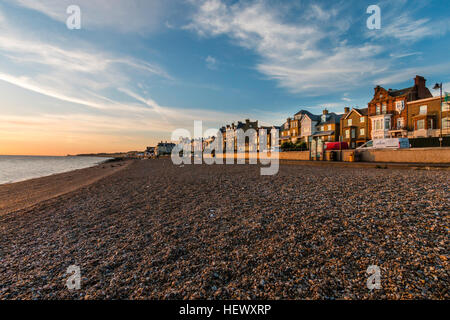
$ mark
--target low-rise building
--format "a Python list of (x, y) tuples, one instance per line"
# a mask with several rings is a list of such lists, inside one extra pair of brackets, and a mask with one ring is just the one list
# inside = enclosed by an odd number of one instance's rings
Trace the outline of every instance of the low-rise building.
[(147, 147), (145, 152), (145, 156), (147, 157), (151, 157), (155, 155), (155, 149), (157, 148), (153, 147)]
[(316, 129), (314, 134), (312, 134), (313, 140), (318, 138), (322, 140), (322, 142), (338, 142), (340, 134), (340, 121), (342, 116), (335, 113), (330, 113), (326, 108), (320, 118), (320, 122), (316, 123)]
[(165, 155), (169, 155), (171, 154), (173, 149), (176, 145), (173, 143), (164, 142), (160, 142), (155, 149), (155, 155), (160, 156)]
[[(245, 122), (238, 121), (238, 124), (232, 123), (231, 125), (227, 125), (223, 127), (219, 130), (222, 135), (223, 139), (223, 150), (226, 151), (227, 140), (227, 136), (233, 137), (234, 141), (234, 150), (237, 151), (237, 137), (236, 130), (243, 130), (245, 134), (249, 130), (254, 130), (258, 133), (258, 121), (250, 121), (250, 119), (246, 119)], [(247, 138), (245, 141), (245, 150), (250, 151), (256, 152), (256, 150), (249, 150), (249, 141)], [(254, 143), (258, 140), (255, 140)]]
[(353, 149), (362, 145), (370, 140), (368, 111), (368, 108), (361, 109), (359, 108), (352, 108), (350, 111), (350, 108), (346, 107), (340, 121), (340, 131), (341, 141), (348, 143), (348, 146)]
[[(442, 127), (442, 136), (450, 135), (449, 120), (449, 103), (444, 101), (443, 102), (441, 107), (441, 97), (433, 97), (429, 98), (408, 102), (407, 106), (408, 110), (408, 119), (407, 126), (409, 131), (408, 136), (410, 138), (439, 137), (441, 132), (441, 125)], [(442, 106), (442, 113), (441, 109)]]
[(303, 110), (299, 112), (303, 115), (302, 116), (300, 123), (300, 136), (302, 141), (306, 143), (307, 143), (307, 147), (310, 148), (312, 137), (316, 132), (317, 130), (317, 125), (320, 121), (321, 120), (319, 115), (312, 114), (311, 112), (304, 110)]

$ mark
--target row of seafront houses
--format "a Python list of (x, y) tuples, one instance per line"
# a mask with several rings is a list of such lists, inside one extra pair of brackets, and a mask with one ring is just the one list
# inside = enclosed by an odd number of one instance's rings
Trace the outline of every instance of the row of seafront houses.
[(284, 123), (280, 132), (281, 143), (286, 142), (296, 143), (302, 141), (309, 145), (316, 140), (324, 142), (347, 142), (350, 148), (355, 148), (362, 145), (370, 140), (401, 137), (413, 139), (418, 138), (438, 137), (450, 135), (449, 101), (444, 101), (441, 106), (441, 96), (434, 97), (426, 86), (426, 80), (420, 76), (416, 76), (413, 87), (398, 90), (386, 89), (380, 86), (376, 87), (373, 99), (368, 103), (368, 108), (352, 108), (346, 107), (343, 114), (330, 113), (325, 109), (322, 115), (316, 115), (304, 110), (300, 111)]
[[(346, 142), (351, 149), (356, 148), (371, 140), (389, 138), (401, 137), (413, 139), (418, 138), (435, 138), (443, 136), (450, 136), (450, 119), (449, 115), (450, 103), (448, 96), (443, 102), (440, 96), (434, 97), (426, 86), (426, 79), (421, 76), (415, 76), (414, 85), (408, 88), (398, 90), (386, 89), (380, 86), (375, 87), (373, 99), (369, 102), (367, 108), (346, 107), (343, 114), (337, 114), (324, 109), (321, 115), (316, 115), (303, 109), (291, 117), (281, 126), (262, 127), (258, 125), (258, 121), (247, 120), (222, 127), (219, 131), (222, 135), (223, 146), (225, 150), (227, 136), (233, 136), (233, 133), (240, 129), (245, 132), (253, 128), (258, 134), (261, 129), (268, 131), (268, 146), (274, 146), (271, 140), (270, 132), (274, 129), (279, 132), (280, 142), (277, 146), (283, 146), (287, 143), (296, 144), (302, 144), (309, 148), (329, 142)], [(160, 142), (156, 148), (146, 150), (155, 154), (169, 154), (175, 145), (174, 143)], [(215, 137), (211, 137), (201, 141), (204, 147), (214, 141)]]

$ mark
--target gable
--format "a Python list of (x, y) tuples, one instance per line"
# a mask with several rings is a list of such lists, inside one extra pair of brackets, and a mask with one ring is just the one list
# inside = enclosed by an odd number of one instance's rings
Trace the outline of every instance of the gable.
[(357, 117), (361, 117), (364, 115), (362, 114), (357, 110), (353, 108), (344, 118), (344, 119), (348, 119), (352, 114), (356, 114), (359, 116)]

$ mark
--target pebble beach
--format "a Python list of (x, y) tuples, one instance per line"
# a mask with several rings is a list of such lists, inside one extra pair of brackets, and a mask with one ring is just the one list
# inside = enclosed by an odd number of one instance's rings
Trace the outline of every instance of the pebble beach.
[[(0, 266), (0, 299), (306, 299), (449, 299), (449, 170), (406, 170), (295, 165), (282, 165), (276, 176), (261, 176), (259, 165), (208, 165), (174, 166), (169, 159), (130, 161), (118, 169), (62, 194), (45, 197), (28, 205), (14, 206), (9, 199), (20, 198), (27, 189), (14, 184), (0, 189), (7, 196), (0, 200)], [(71, 291), (66, 287), (67, 267), (78, 265), (81, 271), (81, 289)], [(368, 290), (366, 283), (368, 276), (366, 269), (372, 265), (379, 266), (382, 289)], [(94, 170), (106, 170), (100, 166), (80, 171), (72, 179), (89, 178)]]

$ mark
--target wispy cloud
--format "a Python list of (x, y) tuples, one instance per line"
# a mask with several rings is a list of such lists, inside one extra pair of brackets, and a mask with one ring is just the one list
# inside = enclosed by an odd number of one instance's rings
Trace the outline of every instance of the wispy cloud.
[[(68, 16), (66, 12), (67, 7), (74, 4), (79, 5), (82, 10), (82, 28), (93, 29), (97, 28), (106, 29), (127, 33), (136, 33), (145, 34), (160, 30), (164, 23), (174, 10), (176, 1), (172, 0), (115, 0), (112, 2), (108, 0), (79, 0), (75, 1), (71, 0), (6, 0), (32, 10), (40, 12), (64, 24)], [(179, 1), (177, 5), (183, 5)]]
[(217, 59), (211, 56), (208, 56), (205, 60), (207, 68), (211, 70), (217, 70)]
[(339, 90), (347, 86), (356, 84), (363, 78), (382, 71), (383, 62), (377, 60), (377, 56), (381, 50), (380, 46), (364, 43), (360, 45), (349, 45), (344, 41), (339, 43), (332, 49), (326, 50), (321, 48), (320, 41), (325, 40), (330, 40), (334, 33), (327, 33), (320, 25), (322, 21), (338, 14), (336, 9), (324, 9), (315, 4), (310, 7), (317, 17), (316, 22), (298, 23), (285, 23), (273, 8), (269, 10), (267, 1), (255, 1), (229, 5), (219, 0), (205, 0), (199, 7), (190, 24), (185, 27), (196, 32), (202, 36), (211, 36), (226, 35), (235, 40), (239, 45), (254, 50), (262, 57), (262, 61), (256, 67), (260, 72), (279, 82), (280, 86), (284, 87), (295, 93), (306, 92), (317, 94), (324, 88), (328, 90)]
[[(301, 93), (311, 95), (321, 95), (324, 91), (333, 92), (344, 90), (349, 87), (356, 87), (373, 82), (383, 74), (389, 76), (398, 72), (399, 68), (387, 54), (390, 50), (394, 56), (399, 48), (376, 40), (367, 33), (366, 41), (352, 42), (348, 41), (349, 22), (353, 18), (342, 8), (342, 3), (334, 6), (321, 6), (317, 3), (303, 6), (305, 14), (290, 22), (282, 18), (284, 11), (271, 5), (269, 1), (261, 0), (231, 3), (219, 0), (202, 0), (191, 22), (184, 29), (192, 30), (202, 37), (214, 37), (225, 35), (241, 46), (253, 50), (261, 57), (260, 62), (255, 66), (257, 70), (293, 93)], [(428, 19), (412, 19), (406, 8), (402, 8), (403, 14), (399, 16), (390, 24), (383, 24), (382, 30), (376, 35), (375, 39), (387, 37), (408, 41), (420, 39), (431, 35), (433, 31)]]

